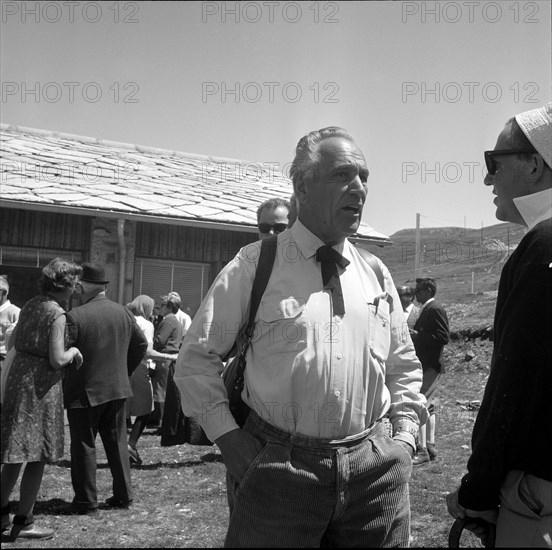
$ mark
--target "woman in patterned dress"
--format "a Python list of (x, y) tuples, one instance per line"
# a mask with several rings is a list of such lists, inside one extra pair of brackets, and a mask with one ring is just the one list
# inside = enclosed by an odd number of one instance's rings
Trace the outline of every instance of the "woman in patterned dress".
[(38, 284), (41, 294), (28, 301), (21, 311), (19, 321), (12, 338), (17, 352), (7, 377), (1, 420), (1, 510), (2, 532), (10, 527), (9, 498), (19, 476), (23, 463), (27, 463), (21, 479), (18, 512), (13, 519), (11, 538), (45, 539), (53, 537), (53, 530), (35, 526), (32, 513), (41, 483), (45, 464), (56, 462), (64, 455), (64, 418), (62, 382), (64, 367), (79, 368), (83, 360), (80, 351), (74, 347), (65, 350), (65, 309), (77, 283), (82, 268), (71, 261), (55, 258), (44, 268)]

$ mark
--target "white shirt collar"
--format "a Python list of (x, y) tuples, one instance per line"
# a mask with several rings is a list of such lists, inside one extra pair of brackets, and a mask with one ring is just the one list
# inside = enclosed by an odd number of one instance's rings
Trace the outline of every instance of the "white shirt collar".
[(10, 300), (6, 300), (1, 306), (0, 304), (0, 312), (1, 312), (8, 309), (11, 305), (11, 304)]
[(420, 312), (424, 309), (425, 309), (426, 306), (433, 301), (434, 301), (434, 297), (430, 297), (420, 308)]
[(541, 222), (552, 217), (552, 188), (535, 193), (512, 199), (515, 204), (529, 229), (531, 229)]
[[(294, 223), (290, 230), (297, 245), (304, 257), (308, 259), (315, 255), (318, 248), (326, 244), (304, 226), (298, 218)], [(345, 240), (333, 246), (333, 248), (345, 256), (351, 255), (345, 252), (351, 245), (345, 238)]]

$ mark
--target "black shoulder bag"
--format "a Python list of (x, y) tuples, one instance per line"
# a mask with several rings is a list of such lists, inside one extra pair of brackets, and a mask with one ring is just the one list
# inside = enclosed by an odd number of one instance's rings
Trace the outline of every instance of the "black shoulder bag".
[(378, 261), (375, 255), (359, 246), (358, 245), (357, 250), (361, 256), (368, 264), (375, 273), (378, 280), (380, 286), (382, 290), (385, 290), (384, 285), (384, 276)]
[[(244, 425), (250, 410), (240, 397), (244, 386), (244, 376), (246, 365), (246, 353), (252, 338), (257, 310), (271, 274), (277, 249), (277, 235), (263, 239), (261, 246), (261, 251), (251, 292), (250, 309), (248, 321), (241, 329), (236, 340), (236, 354), (227, 364), (222, 375), (228, 396), (230, 410), (240, 428)], [(168, 446), (186, 443), (193, 445), (207, 446), (212, 444), (198, 422), (194, 419), (183, 414), (180, 404), (180, 393), (173, 380), (169, 379), (167, 390), (167, 402), (171, 396), (177, 400), (178, 416), (176, 423), (177, 427), (166, 434), (162, 433), (161, 446)], [(165, 418), (162, 426), (165, 427)]]
[(222, 374), (228, 396), (230, 410), (240, 428), (244, 425), (250, 410), (240, 397), (244, 387), (244, 376), (246, 365), (246, 353), (252, 339), (256, 314), (270, 277), (277, 249), (277, 235), (272, 236), (262, 240), (259, 260), (252, 288), (250, 304), (250, 310), (248, 322), (241, 330), (236, 341), (237, 353), (234, 358), (230, 360)]

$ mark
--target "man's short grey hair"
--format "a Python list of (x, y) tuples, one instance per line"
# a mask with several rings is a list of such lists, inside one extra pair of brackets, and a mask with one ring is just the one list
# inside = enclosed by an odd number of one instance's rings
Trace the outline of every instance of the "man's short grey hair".
[(168, 293), (167, 298), (171, 299), (172, 303), (176, 304), (180, 309), (181, 303), (181, 298), (179, 293), (175, 291), (172, 291)]
[(264, 202), (260, 204), (257, 210), (257, 222), (259, 222), (261, 214), (265, 209), (273, 210), (279, 207), (285, 207), (289, 213), (290, 207), (290, 202), (286, 199), (277, 197), (273, 197), (264, 201)]
[(174, 293), (170, 293), (167, 295), (161, 297), (161, 305), (167, 306), (168, 309), (173, 313), (177, 313), (179, 309), (181, 304), (181, 300), (174, 295)]
[(301, 138), (296, 148), (295, 156), (290, 169), (290, 176), (293, 182), (294, 186), (303, 179), (304, 174), (317, 164), (319, 160), (318, 149), (321, 142), (326, 139), (336, 137), (343, 138), (355, 144), (354, 138), (344, 129), (336, 126), (331, 126), (319, 130), (313, 131)]

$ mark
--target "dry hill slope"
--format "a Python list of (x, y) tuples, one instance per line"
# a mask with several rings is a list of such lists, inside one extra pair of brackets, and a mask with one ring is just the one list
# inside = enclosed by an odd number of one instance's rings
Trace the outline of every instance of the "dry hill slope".
[[(474, 297), (481, 293), (497, 290), (500, 273), (505, 262), (526, 232), (525, 228), (514, 224), (503, 223), (480, 229), (465, 229), (456, 227), (424, 228), (420, 231), (419, 271), (417, 275), (433, 277), (438, 285), (438, 294), (441, 301), (452, 303), (471, 303)], [(372, 250), (389, 268), (397, 284), (408, 284), (414, 286), (415, 281), (416, 229), (404, 229), (390, 236), (393, 243), (390, 247)]]

